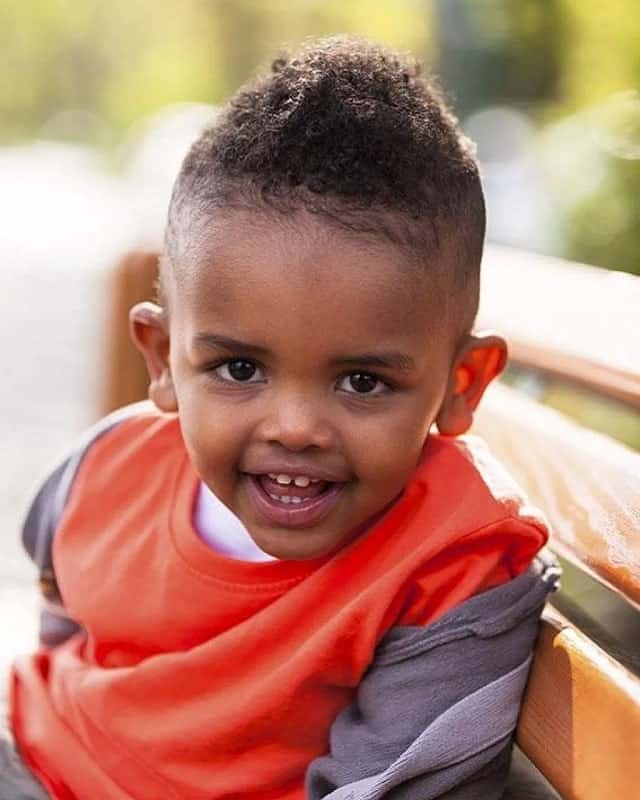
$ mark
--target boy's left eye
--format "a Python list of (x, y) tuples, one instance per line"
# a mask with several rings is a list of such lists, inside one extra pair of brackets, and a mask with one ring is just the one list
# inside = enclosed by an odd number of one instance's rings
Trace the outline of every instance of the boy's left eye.
[(369, 373), (359, 372), (354, 372), (345, 376), (338, 382), (337, 387), (341, 390), (353, 394), (376, 396), (385, 393), (389, 390), (389, 386), (375, 375)]

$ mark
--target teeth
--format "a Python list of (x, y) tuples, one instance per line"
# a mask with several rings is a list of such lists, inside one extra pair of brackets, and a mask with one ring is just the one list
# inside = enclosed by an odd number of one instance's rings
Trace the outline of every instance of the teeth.
[(273, 499), (283, 503), (288, 504), (292, 501), (292, 497), (285, 495), (277, 495), (270, 493), (269, 492), (269, 496)]
[(285, 495), (276, 495), (269, 492), (269, 496), (273, 499), (279, 502), (286, 504), (300, 504), (304, 501), (302, 498)]
[(268, 477), (281, 485), (289, 485), (292, 483), (301, 488), (305, 488), (312, 484), (320, 482), (320, 479), (316, 478), (310, 478), (304, 475), (301, 475), (293, 477), (287, 474), (268, 473)]

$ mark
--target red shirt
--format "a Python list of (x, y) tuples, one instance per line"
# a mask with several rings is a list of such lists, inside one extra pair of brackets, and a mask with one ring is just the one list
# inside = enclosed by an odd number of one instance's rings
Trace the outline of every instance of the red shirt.
[(350, 701), (384, 634), (394, 625), (425, 625), (480, 591), (522, 573), (547, 538), (541, 520), (522, 511), (520, 498), (480, 445), (430, 436), (420, 465), (399, 500), (371, 529), (331, 558), (260, 563), (231, 560), (207, 548), (193, 528), (192, 511), (199, 480), (191, 467), (176, 418), (148, 415), (125, 421), (93, 444), (79, 470), (53, 546), (56, 573), (67, 611), (87, 632), (52, 650), (18, 660), (12, 679), (12, 725), (26, 761), (56, 799), (215, 800), (303, 800), (305, 771), (311, 760), (327, 751), (331, 723)]

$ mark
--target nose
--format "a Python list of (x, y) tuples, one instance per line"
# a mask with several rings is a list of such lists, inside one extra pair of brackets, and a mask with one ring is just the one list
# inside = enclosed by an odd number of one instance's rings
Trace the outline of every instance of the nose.
[(259, 429), (259, 436), (265, 443), (278, 444), (290, 451), (300, 451), (311, 448), (329, 449), (335, 445), (337, 435), (326, 408), (307, 393), (297, 391), (280, 392), (265, 403), (263, 416)]

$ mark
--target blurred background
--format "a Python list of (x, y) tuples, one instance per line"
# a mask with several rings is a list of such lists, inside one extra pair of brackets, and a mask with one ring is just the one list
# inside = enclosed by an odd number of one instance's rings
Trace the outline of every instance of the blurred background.
[[(0, 435), (0, 589), (8, 598), (32, 572), (17, 547), (19, 521), (36, 481), (96, 414), (104, 369), (102, 345), (109, 271), (125, 250), (159, 248), (171, 184), (188, 145), (211, 116), (212, 108), (276, 55), (283, 44), (295, 45), (305, 38), (342, 32), (366, 35), (417, 55), (438, 75), (467, 132), (477, 142), (488, 201), (489, 237), (491, 241), (640, 275), (640, 13), (637, 0), (409, 0), (297, 0), (183, 0), (179, 3), (160, 0), (0, 0), (0, 45), (4, 66), (0, 74), (0, 357), (2, 363)], [(623, 418), (620, 439), (639, 448), (638, 414)], [(571, 414), (586, 402), (587, 412), (601, 419), (603, 411), (576, 396), (555, 398)], [(31, 619), (32, 609), (22, 603), (16, 613)]]
[[(319, 0), (183, 0), (179, 3), (150, 0), (99, 2), (95, 0), (0, 0), (0, 46), (5, 66), (0, 77), (0, 135), (4, 202), (14, 209), (9, 226), (22, 239), (27, 215), (41, 235), (61, 237), (67, 232), (55, 215), (70, 210), (91, 219), (100, 212), (102, 223), (90, 232), (98, 253), (116, 237), (155, 236), (166, 202), (166, 191), (185, 143), (208, 115), (205, 105), (221, 103), (257, 69), (265, 67), (283, 44), (296, 44), (307, 36), (346, 32), (367, 35), (419, 56), (440, 78), (469, 133), (478, 143), (490, 200), (490, 238), (602, 266), (639, 273), (640, 105), (640, 13), (636, 0), (612, 0), (606, 4), (584, 0), (399, 0), (395, 2)], [(55, 214), (47, 207), (55, 193)], [(33, 210), (25, 216), (23, 202)]]

